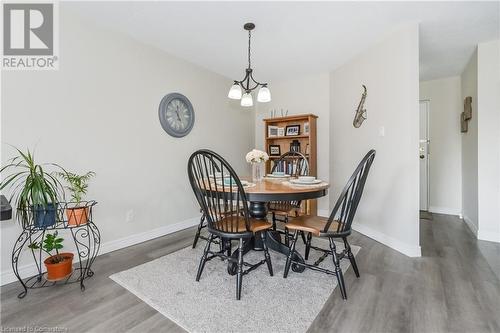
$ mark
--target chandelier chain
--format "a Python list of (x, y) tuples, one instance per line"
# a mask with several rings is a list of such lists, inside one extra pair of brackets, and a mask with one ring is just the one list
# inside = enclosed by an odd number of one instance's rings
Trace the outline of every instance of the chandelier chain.
[(248, 67), (250, 70), (251, 66), (251, 31), (249, 31), (248, 34), (249, 35), (248, 40)]

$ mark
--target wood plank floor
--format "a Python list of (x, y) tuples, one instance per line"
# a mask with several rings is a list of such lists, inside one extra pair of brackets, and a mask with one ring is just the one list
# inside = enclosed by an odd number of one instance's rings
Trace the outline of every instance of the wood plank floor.
[[(337, 287), (310, 328), (310, 332), (500, 332), (500, 315), (499, 244), (481, 242), (474, 239), (466, 225), (455, 217), (435, 214), (433, 220), (421, 220), (421, 243), (423, 256), (419, 258), (409, 258), (358, 233), (354, 233), (351, 243), (363, 247), (357, 257), (361, 278), (356, 279), (351, 269), (345, 274), (349, 300), (342, 301)], [(95, 263), (95, 276), (86, 283), (88, 289), (82, 294), (77, 285), (31, 290), (23, 301), (16, 298), (20, 290), (16, 283), (1, 287), (1, 325), (4, 329), (8, 327), (40, 326), (66, 328), (66, 332), (183, 332), (182, 329), (114, 282), (108, 276), (183, 248), (191, 243), (194, 230), (190, 229), (98, 257)]]

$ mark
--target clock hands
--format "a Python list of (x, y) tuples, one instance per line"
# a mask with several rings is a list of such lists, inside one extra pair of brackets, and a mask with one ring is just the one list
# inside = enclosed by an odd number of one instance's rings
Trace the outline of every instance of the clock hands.
[(179, 107), (177, 104), (176, 110), (176, 114), (179, 121), (182, 122), (182, 121), (179, 114)]

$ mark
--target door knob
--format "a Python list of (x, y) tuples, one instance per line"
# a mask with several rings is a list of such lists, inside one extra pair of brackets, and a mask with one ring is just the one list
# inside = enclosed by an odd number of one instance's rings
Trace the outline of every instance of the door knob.
[(426, 156), (422, 154), (418, 157), (420, 157), (420, 159), (424, 159), (425, 157)]

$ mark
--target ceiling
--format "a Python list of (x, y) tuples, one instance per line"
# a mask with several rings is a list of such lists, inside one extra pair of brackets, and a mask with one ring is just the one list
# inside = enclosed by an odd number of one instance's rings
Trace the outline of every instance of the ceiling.
[(260, 81), (273, 81), (290, 79), (296, 76), (305, 76), (334, 69), (347, 61), (398, 28), (413, 22), (420, 22), (420, 79), (425, 80), (461, 74), (477, 43), (499, 38), (499, 2), (211, 2), (83, 2), (61, 3), (100, 25), (125, 33), (140, 41), (154, 46), (174, 55), (233, 79), (241, 79), (244, 75), (247, 53), (247, 34), (242, 27), (245, 22), (253, 22), (257, 25), (252, 37), (252, 65), (256, 79)]

